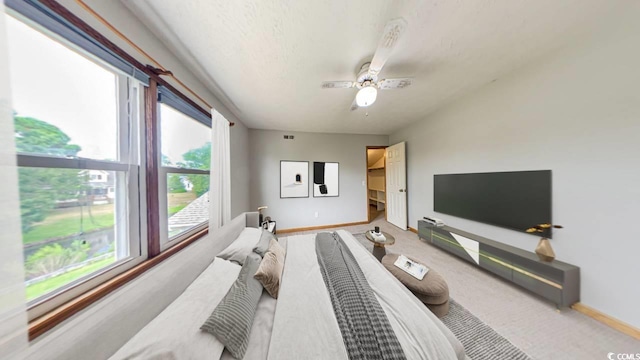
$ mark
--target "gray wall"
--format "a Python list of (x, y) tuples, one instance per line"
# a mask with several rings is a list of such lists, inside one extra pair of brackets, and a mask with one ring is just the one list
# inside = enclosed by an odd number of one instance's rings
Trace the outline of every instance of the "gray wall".
[[(164, 66), (168, 69), (228, 119), (237, 124), (230, 129), (231, 153), (231, 206), (232, 218), (242, 212), (247, 211), (249, 206), (248, 157), (248, 130), (206, 86), (198, 75), (194, 73), (190, 67), (186, 65), (168, 48), (120, 1), (87, 0), (86, 3)], [(73, 0), (60, 0), (61, 4), (99, 31), (105, 36), (146, 65), (150, 61), (143, 57), (84, 10)], [(172, 84), (189, 96), (191, 95), (170, 79), (166, 79)], [(203, 103), (191, 96), (195, 102), (206, 108)]]
[[(640, 51), (638, 44), (640, 31), (639, 12), (619, 20), (617, 26), (527, 67), (443, 108), (429, 117), (389, 136), (391, 144), (407, 140), (409, 204), (410, 225), (416, 228), (418, 219), (426, 215), (434, 215), (443, 219), (448, 225), (531, 251), (535, 249), (538, 237), (433, 212), (433, 174), (549, 169), (553, 171), (553, 221), (566, 227), (554, 233), (552, 244), (559, 259), (581, 267), (581, 302), (632, 325), (640, 327), (640, 289), (638, 277), (640, 273), (640, 229), (637, 225), (640, 212)], [(494, 296), (488, 288), (486, 296)]]
[[(250, 150), (251, 196), (251, 210), (261, 205), (270, 206), (266, 213), (277, 221), (278, 229), (284, 229), (364, 221), (367, 221), (367, 213), (366, 182), (366, 146), (388, 145), (388, 136), (373, 135), (330, 134), (274, 131), (249, 129)], [(310, 162), (309, 178), (311, 183), (313, 178), (313, 161), (340, 162), (339, 175), (339, 197), (314, 198), (312, 184), (309, 185), (309, 198), (296, 198), (280, 199), (280, 160), (302, 160)], [(283, 140), (284, 134), (291, 134), (295, 136), (294, 140)], [(318, 211), (318, 217), (313, 216)]]

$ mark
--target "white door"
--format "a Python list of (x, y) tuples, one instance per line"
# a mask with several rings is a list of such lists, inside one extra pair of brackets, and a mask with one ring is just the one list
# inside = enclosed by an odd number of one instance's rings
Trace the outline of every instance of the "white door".
[(406, 169), (405, 142), (402, 142), (386, 148), (386, 194), (387, 216), (387, 221), (404, 230), (407, 230), (407, 203), (406, 180)]

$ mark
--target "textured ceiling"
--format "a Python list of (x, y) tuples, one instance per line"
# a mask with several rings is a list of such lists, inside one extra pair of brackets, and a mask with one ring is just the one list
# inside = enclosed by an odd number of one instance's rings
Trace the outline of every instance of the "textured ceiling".
[[(533, 62), (579, 38), (604, 17), (613, 15), (623, 1), (583, 0), (454, 0), (404, 1), (370, 0), (285, 1), (171, 0), (122, 0), (179, 58), (187, 64), (244, 124), (251, 128), (317, 132), (387, 134), (420, 119), (452, 99), (497, 79), (515, 69)], [(380, 91), (376, 104), (350, 113), (349, 108), (355, 96), (356, 89), (320, 89), (321, 82), (331, 80), (355, 80), (355, 73), (363, 63), (371, 59), (386, 22), (397, 17), (405, 17), (408, 28), (382, 72), (380, 78), (413, 77), (413, 85), (405, 89)]]

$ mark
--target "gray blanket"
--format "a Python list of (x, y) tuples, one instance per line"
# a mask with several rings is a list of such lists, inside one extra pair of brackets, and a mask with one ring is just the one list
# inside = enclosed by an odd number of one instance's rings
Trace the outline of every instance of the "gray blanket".
[(319, 233), (316, 237), (316, 252), (321, 274), (328, 290), (335, 314), (349, 358), (353, 360), (376, 359), (385, 359), (398, 360), (406, 358), (401, 346), (384, 311), (378, 302), (373, 291), (367, 281), (355, 258), (349, 249), (337, 233)]

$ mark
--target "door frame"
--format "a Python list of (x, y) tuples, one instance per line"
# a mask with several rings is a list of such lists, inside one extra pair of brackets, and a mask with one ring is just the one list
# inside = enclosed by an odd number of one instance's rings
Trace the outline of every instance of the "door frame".
[[(365, 174), (366, 184), (365, 182), (366, 190), (365, 196), (366, 204), (366, 208), (368, 223), (369, 223), (374, 219), (371, 219), (371, 214), (369, 210), (369, 178), (368, 173), (369, 175), (368, 164), (368, 149), (385, 149), (389, 146), (366, 146), (365, 153)], [(386, 202), (387, 198), (386, 185), (386, 155), (385, 158), (385, 211), (384, 209), (385, 215), (385, 221), (387, 218), (387, 211)]]

